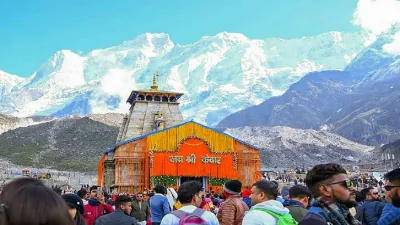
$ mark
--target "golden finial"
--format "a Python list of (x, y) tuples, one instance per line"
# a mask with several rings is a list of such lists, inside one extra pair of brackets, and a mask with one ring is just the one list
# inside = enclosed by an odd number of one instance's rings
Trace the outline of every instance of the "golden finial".
[(159, 75), (159, 73), (157, 72), (153, 74), (153, 82), (151, 88), (153, 90), (157, 90), (158, 88), (157, 82), (157, 78)]

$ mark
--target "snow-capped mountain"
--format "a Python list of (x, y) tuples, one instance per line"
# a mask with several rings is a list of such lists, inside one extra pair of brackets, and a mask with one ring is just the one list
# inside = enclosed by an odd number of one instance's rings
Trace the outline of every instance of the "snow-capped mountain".
[[(258, 104), (272, 96), (282, 95), (290, 85), (296, 82), (308, 72), (333, 69), (343, 69), (363, 48), (367, 37), (360, 33), (347, 33), (331, 32), (312, 37), (286, 40), (275, 38), (260, 40), (251, 40), (243, 35), (223, 32), (213, 36), (207, 36), (194, 43), (186, 45), (174, 44), (167, 34), (144, 34), (116, 46), (105, 49), (99, 49), (82, 56), (67, 50), (60, 50), (27, 79), (19, 79), (13, 87), (0, 96), (0, 112), (19, 116), (42, 115), (64, 116), (74, 114), (85, 115), (91, 113), (126, 112), (128, 106), (125, 102), (131, 90), (149, 88), (153, 72), (160, 72), (159, 85), (162, 89), (184, 92), (181, 108), (186, 119), (195, 118), (197, 121), (213, 125), (231, 113), (252, 105)], [(2, 80), (0, 76), (0, 89)]]
[(17, 84), (22, 82), (25, 79), (11, 74), (9, 74), (1, 70), (0, 71), (0, 99), (4, 96), (11, 93), (11, 91)]
[(233, 114), (222, 120), (217, 127), (224, 128), (230, 128), (248, 126), (287, 126), (302, 129), (323, 129), (343, 136), (351, 140), (370, 145), (385, 144), (400, 138), (400, 121), (398, 117), (400, 110), (400, 52), (391, 51), (400, 46), (400, 42), (395, 43), (397, 35), (400, 35), (400, 27), (394, 27), (388, 32), (383, 34), (372, 44), (363, 50), (344, 71), (323, 71), (310, 73), (294, 84), (282, 96), (268, 99), (260, 105), (253, 106)]

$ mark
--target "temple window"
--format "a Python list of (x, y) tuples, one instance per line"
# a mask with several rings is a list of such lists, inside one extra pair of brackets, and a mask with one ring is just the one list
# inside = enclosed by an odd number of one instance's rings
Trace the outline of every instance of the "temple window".
[(168, 102), (168, 97), (167, 96), (163, 96), (162, 98), (162, 102)]
[(152, 101), (153, 100), (153, 96), (151, 95), (147, 95), (146, 97), (146, 101)]
[(159, 102), (160, 100), (160, 96), (154, 96), (154, 101), (155, 101)]

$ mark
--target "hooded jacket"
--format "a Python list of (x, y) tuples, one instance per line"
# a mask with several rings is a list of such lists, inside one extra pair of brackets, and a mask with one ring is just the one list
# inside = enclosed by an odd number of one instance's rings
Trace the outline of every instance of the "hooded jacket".
[(258, 210), (256, 210), (257, 208), (266, 209), (274, 212), (278, 214), (283, 215), (289, 214), (289, 209), (285, 208), (279, 201), (274, 200), (271, 200), (264, 202), (254, 205), (251, 210), (246, 213), (244, 218), (243, 221), (242, 225), (276, 225), (278, 221), (275, 217), (266, 212)]

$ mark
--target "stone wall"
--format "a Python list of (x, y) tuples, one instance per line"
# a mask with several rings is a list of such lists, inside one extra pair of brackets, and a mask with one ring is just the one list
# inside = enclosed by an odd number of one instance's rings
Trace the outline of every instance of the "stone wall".
[(141, 102), (135, 102), (132, 106), (121, 135), (120, 140), (126, 140), (146, 134), (155, 131), (155, 116), (158, 111), (162, 112), (166, 123), (166, 127), (169, 127), (184, 121), (183, 116), (179, 108), (179, 103), (157, 102), (148, 102), (145, 101)]

